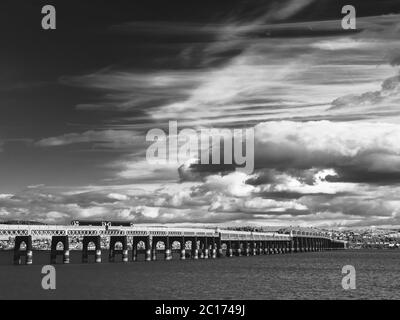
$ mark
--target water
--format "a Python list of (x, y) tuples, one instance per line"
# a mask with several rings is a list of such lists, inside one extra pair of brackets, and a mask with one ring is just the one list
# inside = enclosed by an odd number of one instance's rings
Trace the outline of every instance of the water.
[[(71, 265), (56, 265), (57, 277), (57, 290), (46, 291), (41, 288), (41, 267), (49, 261), (49, 252), (34, 252), (34, 266), (12, 266), (12, 252), (0, 252), (0, 299), (181, 299), (400, 299), (400, 250), (349, 251), (316, 252), (293, 254), (226, 258), (211, 260), (192, 260), (180, 261), (176, 254), (173, 261), (163, 261), (160, 254), (160, 261), (150, 262), (139, 261), (126, 263), (79, 264), (81, 252), (71, 251)], [(352, 265), (356, 268), (357, 290), (343, 291), (341, 284), (342, 276), (341, 271), (344, 265)], [(103, 261), (107, 261), (107, 252), (103, 252)]]

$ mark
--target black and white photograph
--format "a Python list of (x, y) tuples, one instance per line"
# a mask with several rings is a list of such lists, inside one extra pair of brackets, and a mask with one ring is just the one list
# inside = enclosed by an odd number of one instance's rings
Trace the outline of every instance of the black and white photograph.
[(250, 301), (283, 300), (400, 300), (400, 0), (73, 0), (1, 0), (0, 11), (0, 300), (118, 300), (153, 301), (142, 308), (154, 319), (172, 319), (213, 317), (246, 318), (251, 310)]

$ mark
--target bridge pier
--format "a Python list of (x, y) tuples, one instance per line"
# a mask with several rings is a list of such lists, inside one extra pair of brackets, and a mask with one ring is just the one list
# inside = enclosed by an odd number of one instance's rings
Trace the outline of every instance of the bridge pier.
[(219, 234), (219, 238), (218, 236), (216, 244), (217, 246), (217, 257), (219, 258), (223, 257), (222, 243), (221, 240), (221, 234)]
[(238, 241), (235, 243), (236, 247), (236, 254), (237, 256), (241, 256), (241, 243), (242, 242)]
[(132, 243), (132, 261), (137, 261), (137, 256), (138, 248), (137, 250), (138, 241), (135, 236), (134, 238), (133, 236)]
[(263, 243), (264, 242), (260, 241), (258, 243), (258, 253), (259, 255), (263, 255), (264, 254)]
[(215, 237), (212, 237), (212, 242), (211, 255), (212, 259), (215, 259), (217, 256), (217, 246), (216, 242)]
[(152, 238), (150, 236), (146, 236), (145, 239), (144, 244), (145, 242), (145, 261), (149, 262), (149, 260), (150, 262), (152, 257), (151, 248)]
[(209, 257), (209, 253), (208, 242), (207, 237), (204, 237), (202, 240), (202, 249), (201, 258), (204, 259), (208, 259)]
[(165, 254), (164, 259), (167, 261), (172, 260), (172, 251), (171, 247), (172, 243), (171, 244), (170, 238), (171, 237), (167, 236), (165, 238)]
[(292, 239), (290, 241), (290, 245), (291, 253), (295, 253), (296, 251), (296, 242), (294, 237), (292, 237)]
[(295, 238), (296, 240), (296, 252), (299, 253), (301, 252), (301, 238), (297, 237)]
[(284, 246), (284, 242), (283, 241), (279, 241), (279, 248), (280, 248), (279, 252), (282, 254), (286, 253), (285, 252)]
[(191, 251), (192, 259), (198, 260), (197, 259), (199, 258), (198, 255), (199, 254), (198, 249), (197, 237), (193, 237), (191, 240)]
[(266, 241), (266, 254), (270, 255), (271, 253), (272, 255), (271, 246), (271, 241)]
[[(128, 245), (127, 236), (110, 236), (109, 253), (109, 261), (111, 262), (115, 262), (115, 257), (118, 253), (122, 255), (122, 261), (124, 262), (128, 262)], [(115, 249), (115, 246), (119, 241), (122, 245), (122, 249)]]
[(278, 254), (279, 253), (278, 248), (278, 241), (274, 241), (274, 254)]
[(185, 238), (183, 237), (181, 238), (180, 253), (180, 260), (185, 260), (186, 258), (186, 245)]
[(248, 243), (247, 241), (243, 243), (244, 248), (244, 252), (245, 256), (249, 256), (250, 254), (249, 241)]
[(226, 244), (227, 248), (226, 246), (226, 253), (227, 257), (231, 257), (233, 256), (233, 252), (232, 241), (227, 241)]
[[(33, 263), (32, 239), (32, 237), (30, 236), (16, 236), (15, 239), (14, 252), (14, 256), (13, 260), (15, 265), (20, 265), (21, 263), (21, 257), (24, 256), (26, 257), (25, 262), (26, 265), (29, 265)], [(21, 247), (20, 249), (22, 243), (25, 243), (26, 247), (26, 250), (21, 250)]]
[[(82, 263), (88, 263), (88, 256), (94, 254), (95, 256), (95, 262), (97, 263), (101, 263), (101, 240), (100, 236), (84, 236), (83, 238), (82, 259)], [(88, 248), (88, 244), (92, 242), (95, 246), (95, 250), (89, 250)]]
[(254, 241), (252, 241), (251, 244), (251, 255), (257, 255), (257, 243)]
[[(63, 263), (66, 264), (70, 263), (69, 241), (69, 240), (68, 236), (52, 236), (51, 244), (50, 263), (52, 264), (56, 264), (58, 254), (63, 256)], [(57, 250), (57, 247), (58, 243), (62, 243), (63, 247), (63, 249), (61, 250)]]
[(157, 259), (157, 242), (155, 237), (153, 237), (151, 243), (151, 259), (152, 261), (156, 261)]

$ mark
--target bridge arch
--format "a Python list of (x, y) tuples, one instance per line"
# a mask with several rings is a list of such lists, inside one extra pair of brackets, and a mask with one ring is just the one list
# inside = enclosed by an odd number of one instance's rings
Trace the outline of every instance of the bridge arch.
[(96, 250), (96, 243), (95, 245), (94, 241), (89, 241), (86, 246), (87, 251), (88, 250), (92, 250), (90, 251), (95, 250)]
[(122, 250), (124, 246), (123, 245), (122, 241), (116, 241), (114, 244), (114, 250)]
[(27, 245), (25, 241), (24, 240), (20, 242), (18, 248), (20, 251), (26, 251), (27, 249)]
[(14, 251), (14, 264), (21, 264), (22, 260), (21, 261), (21, 257), (26, 257), (25, 262), (25, 264), (32, 264), (33, 259), (32, 244), (32, 237), (30, 236), (18, 236), (15, 238)]
[(55, 248), (56, 246), (56, 250), (64, 250), (64, 243), (61, 241), (59, 241), (57, 242)]
[(161, 240), (156, 240), (155, 245), (156, 250), (165, 250), (165, 241)]
[(182, 246), (182, 241), (178, 240), (174, 240), (172, 243), (172, 247), (173, 249), (182, 250), (182, 247), (184, 247), (184, 243)]

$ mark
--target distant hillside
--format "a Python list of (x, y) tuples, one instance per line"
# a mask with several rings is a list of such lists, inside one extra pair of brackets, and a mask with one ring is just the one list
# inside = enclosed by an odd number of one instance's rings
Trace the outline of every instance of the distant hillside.
[(35, 221), (15, 220), (9, 220), (7, 221), (0, 221), (0, 224), (16, 224), (33, 225), (47, 225), (44, 223)]

